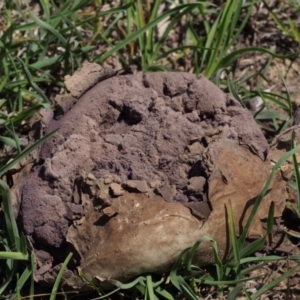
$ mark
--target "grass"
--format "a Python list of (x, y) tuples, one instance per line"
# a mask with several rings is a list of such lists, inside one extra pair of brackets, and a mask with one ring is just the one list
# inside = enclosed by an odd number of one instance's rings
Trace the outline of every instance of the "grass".
[[(63, 77), (72, 74), (85, 61), (105, 63), (116, 59), (119, 70), (125, 72), (133, 67), (145, 71), (168, 70), (190, 64), (190, 68), (185, 70), (198, 74), (202, 73), (223, 89), (230, 92), (243, 104), (255, 97), (260, 97), (263, 101), (265, 109), (254, 113), (254, 117), (261, 126), (270, 132), (270, 140), (292, 122), (292, 108), (289, 93), (285, 95), (263, 90), (262, 86), (267, 80), (266, 75), (273, 58), (283, 59), (296, 57), (298, 49), (288, 55), (276, 54), (272, 50), (261, 47), (244, 47), (240, 45), (240, 38), (250, 20), (254, 8), (261, 4), (259, 0), (238, 1), (225, 1), (222, 6), (205, 1), (192, 2), (183, 0), (178, 3), (171, 1), (123, 1), (121, 6), (110, 7), (105, 1), (77, 0), (58, 1), (42, 0), (37, 4), (16, 0), (4, 2), (0, 12), (0, 141), (10, 153), (2, 152), (0, 170), (1, 179), (17, 163), (42, 144), (50, 135), (28, 147), (22, 146), (21, 139), (28, 133), (27, 122), (40, 108), (50, 108), (53, 95), (64, 90)], [(199, 295), (205, 294), (200, 288), (218, 296), (226, 295), (227, 299), (235, 299), (239, 295), (243, 295), (248, 299), (258, 299), (292, 274), (298, 268), (299, 256), (282, 257), (273, 255), (258, 257), (254, 255), (267, 241), (274, 223), (273, 212), (274, 207), (270, 207), (266, 236), (246, 245), (247, 231), (263, 197), (276, 171), (285, 160), (300, 150), (298, 145), (283, 157), (274, 167), (269, 179), (257, 200), (242, 235), (237, 239), (234, 229), (232, 210), (228, 207), (230, 231), (233, 247), (231, 255), (225, 263), (218, 257), (217, 244), (208, 237), (203, 237), (191, 248), (185, 250), (178, 258), (169, 274), (158, 275), (147, 274), (125, 283), (110, 280), (116, 287), (114, 291), (104, 292), (95, 287), (96, 299), (109, 299), (113, 293), (135, 299), (139, 297), (146, 299), (178, 299), (179, 295), (188, 299), (198, 299)], [(4, 221), (0, 235), (0, 266), (3, 276), (0, 282), (0, 299), (20, 299), (27, 294), (32, 300), (36, 292), (33, 277), (34, 261), (26, 246), (25, 236), (19, 230), (14, 218), (7, 184), (0, 180)], [(277, 269), (273, 271), (274, 278), (252, 293), (246, 288), (245, 283), (257, 277), (250, 277), (254, 271), (276, 261), (295, 262), (284, 274), (277, 274)], [(243, 55), (251, 55), (258, 52), (269, 55), (269, 60), (261, 73), (247, 73), (237, 79), (238, 60)], [(192, 259), (198, 244), (208, 240), (214, 249), (215, 265), (208, 271), (192, 265)], [(289, 19), (287, 24), (265, 4), (271, 17), (283, 33), (299, 43), (299, 34), (295, 21)], [(49, 295), (38, 296), (45, 299), (55, 299), (59, 286), (61, 275), (68, 262), (68, 256)], [(245, 84), (255, 78), (259, 81), (254, 90), (247, 89)], [(295, 214), (299, 219), (299, 193), (297, 203), (291, 205)], [(300, 174), (296, 172), (294, 187), (300, 190)], [(298, 3), (290, 1), (288, 5), (292, 9), (299, 11)], [(283, 86), (287, 85), (282, 75)], [(175, 40), (169, 40), (173, 34)]]

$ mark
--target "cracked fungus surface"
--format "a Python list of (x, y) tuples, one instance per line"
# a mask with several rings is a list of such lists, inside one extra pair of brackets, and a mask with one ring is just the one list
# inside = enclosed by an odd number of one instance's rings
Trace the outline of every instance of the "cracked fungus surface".
[[(269, 165), (265, 161), (268, 151), (268, 144), (252, 117), (237, 101), (201, 76), (197, 80), (193, 74), (164, 72), (111, 77), (98, 83), (84, 93), (80, 93), (78, 101), (65, 114), (50, 121), (46, 133), (60, 127), (59, 132), (42, 146), (39, 156), (40, 161), (20, 185), (21, 194), (20, 207), (22, 221), (26, 235), (31, 241), (43, 266), (47, 262), (47, 268), (38, 274), (41, 278), (65, 255), (66, 243), (74, 248), (78, 255), (73, 264), (84, 266), (98, 265), (97, 272), (103, 270), (102, 277), (123, 278), (147, 271), (165, 269), (181, 251), (196, 241), (204, 227), (204, 233), (209, 234), (209, 221), (214, 215), (216, 225), (212, 236), (225, 225), (224, 206), (229, 194), (238, 199), (236, 205), (244, 208), (245, 203), (259, 193), (263, 183), (269, 173)], [(161, 261), (154, 262), (143, 254), (142, 259), (150, 261), (148, 266), (131, 258), (142, 254), (131, 250), (143, 243), (149, 248), (161, 246), (163, 254), (157, 256)], [(149, 245), (142, 240), (143, 235), (150, 235), (161, 227), (160, 240), (170, 247), (168, 251), (153, 240)], [(127, 241), (134, 236), (141, 237), (130, 243), (130, 249), (124, 250), (126, 241), (118, 251), (113, 251), (114, 241), (121, 241), (121, 234)], [(257, 186), (247, 190), (244, 196), (235, 195), (237, 189), (248, 182)], [(119, 253), (116, 266), (107, 266), (115, 260), (109, 257), (110, 252)], [(140, 223), (158, 225), (150, 230), (141, 229)], [(174, 221), (162, 216), (170, 216), (169, 209), (177, 211)], [(260, 171), (257, 176), (250, 172), (254, 164)], [(223, 251), (227, 246), (222, 232)], [(146, 207), (137, 214), (136, 207)], [(176, 226), (182, 226), (181, 232), (175, 230)], [(190, 239), (182, 239), (184, 235), (191, 235)], [(203, 258), (207, 259), (207, 253), (203, 250)], [(129, 271), (128, 265), (137, 266)], [(177, 244), (172, 249), (171, 241)], [(132, 257), (125, 263), (125, 257)], [(111, 234), (116, 231), (120, 236)], [(103, 263), (101, 256), (108, 262)]]

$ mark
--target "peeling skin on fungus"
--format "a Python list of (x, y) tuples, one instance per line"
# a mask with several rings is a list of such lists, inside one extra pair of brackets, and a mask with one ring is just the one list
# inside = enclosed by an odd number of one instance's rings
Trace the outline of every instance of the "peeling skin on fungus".
[(182, 73), (162, 73), (164, 72), (121, 76), (116, 76), (100, 82), (81, 96), (76, 104), (62, 117), (49, 123), (46, 134), (59, 127), (59, 132), (42, 146), (40, 153), (40, 160), (42, 164), (35, 167), (21, 188), (21, 216), (26, 235), (32, 240), (33, 244), (43, 248), (52, 247), (57, 249), (64, 244), (67, 231), (73, 220), (71, 207), (74, 200), (74, 183), (78, 178), (82, 178), (91, 173), (97, 178), (113, 174), (118, 175), (122, 183), (131, 180), (145, 181), (154, 193), (171, 202), (179, 202), (189, 207), (198, 219), (208, 219), (211, 207), (209, 202), (207, 181), (212, 173), (214, 166), (206, 150), (211, 144), (221, 140), (231, 140), (237, 146), (243, 144), (264, 161), (268, 150), (268, 144), (249, 112), (230, 96), (226, 94), (201, 75), (197, 80), (192, 74)]

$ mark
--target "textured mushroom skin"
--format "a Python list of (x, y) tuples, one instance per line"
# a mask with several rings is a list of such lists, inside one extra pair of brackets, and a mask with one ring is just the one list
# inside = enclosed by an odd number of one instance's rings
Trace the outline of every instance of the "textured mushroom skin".
[[(160, 72), (111, 77), (98, 83), (84, 93), (76, 91), (71, 96), (72, 106), (64, 115), (49, 122), (46, 133), (60, 127), (59, 132), (42, 146), (39, 156), (41, 164), (34, 167), (26, 178), (21, 178), (15, 188), (19, 195), (20, 213), (25, 232), (37, 252), (42, 249), (58, 259), (64, 259), (56, 254), (66, 247), (66, 241), (71, 244), (78, 257), (76, 262), (90, 278), (127, 278), (143, 272), (167, 270), (181, 251), (192, 245), (203, 235), (212, 236), (219, 244), (220, 254), (225, 257), (229, 247), (228, 236), (226, 232), (226, 204), (232, 203), (238, 233), (242, 229), (244, 220), (255, 198), (259, 193), (270, 171), (270, 164), (266, 159), (269, 145), (249, 112), (236, 101), (202, 76), (195, 78), (193, 74)], [(195, 259), (199, 265), (212, 261), (211, 248), (209, 243), (201, 245)], [(253, 234), (262, 235), (264, 230), (259, 225), (260, 219), (267, 216), (266, 207), (270, 205), (270, 195), (264, 202), (264, 208), (255, 221), (253, 227)], [(282, 196), (285, 188), (279, 183), (271, 195)], [(37, 278), (43, 281), (46, 275), (37, 270)], [(282, 212), (282, 202), (278, 203), (277, 216)], [(93, 179), (91, 186), (87, 189), (89, 177)], [(137, 213), (136, 207), (148, 207)], [(67, 103), (61, 107), (71, 107)], [(79, 98), (75, 102), (74, 95)]]

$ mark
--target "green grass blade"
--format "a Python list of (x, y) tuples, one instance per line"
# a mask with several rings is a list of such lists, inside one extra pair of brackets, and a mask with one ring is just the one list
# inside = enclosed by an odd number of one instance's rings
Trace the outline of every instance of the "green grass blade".
[(290, 230), (284, 229), (286, 230), (283, 230), (285, 233), (295, 238), (300, 239), (300, 234), (298, 233), (293, 232)]
[(288, 109), (289, 115), (291, 118), (293, 114), (292, 104), (291, 100), (290, 93), (285, 80), (284, 77), (279, 69), (277, 69), (280, 77), (282, 81), (285, 88), (286, 96), (287, 94), (286, 98), (288, 105), (289, 111)]
[(223, 277), (223, 265), (221, 260), (218, 254), (218, 251), (217, 244), (214, 240), (209, 237), (204, 236), (197, 241), (190, 250), (188, 248), (188, 253), (186, 261), (186, 269), (189, 271), (191, 271), (191, 266), (193, 257), (200, 243), (207, 242), (211, 243), (214, 257), (214, 261), (215, 261), (218, 279), (219, 280), (221, 280)]
[(43, 9), (43, 11), (45, 14), (47, 22), (48, 24), (50, 21), (50, 8), (49, 1), (47, 0), (41, 0), (40, 2)]
[(168, 300), (174, 300), (174, 298), (168, 291), (164, 289), (160, 286), (156, 288), (155, 291), (157, 293), (163, 297)]
[[(168, 39), (171, 30), (173, 30), (176, 25), (182, 17), (187, 15), (194, 7), (192, 6), (188, 7), (187, 6), (184, 10), (174, 17), (171, 20), (161, 37), (158, 41), (154, 47), (154, 49), (151, 60), (154, 61), (159, 59), (161, 57), (157, 57), (166, 39), (167, 37)], [(172, 49), (173, 51), (168, 53), (168, 55), (175, 51), (179, 48), (174, 48), (176, 49)], [(166, 55), (167, 54), (162, 55), (165, 57)], [(197, 46), (196, 49), (198, 49)]]
[(121, 12), (125, 11), (127, 9), (133, 5), (133, 3), (131, 0), (130, 2), (122, 6), (118, 6), (114, 8), (104, 11), (100, 12), (99, 15), (100, 17), (103, 16), (110, 14)]
[[(8, 75), (4, 77), (0, 83), (0, 93), (3, 89), (7, 84), (9, 77)], [(2, 66), (3, 64), (4, 59), (2, 62)]]
[[(242, 258), (241, 260), (241, 264), (245, 264), (259, 262), (264, 262), (275, 261), (286, 260), (287, 258), (287, 257), (272, 255), (267, 255), (269, 256), (257, 257), (250, 257)], [(299, 261), (300, 257), (297, 258), (299, 259), (293, 258), (293, 260)], [(289, 258), (292, 260), (292, 259), (290, 256)]]
[[(120, 288), (118, 288), (114, 290), (110, 292), (109, 292), (102, 296), (95, 299), (92, 300), (100, 299), (98, 300), (103, 299), (111, 299), (106, 297), (108, 297), (114, 294), (120, 290)], [(95, 290), (97, 290), (96, 287)]]
[(228, 70), (226, 69), (222, 69), (222, 70), (226, 71), (228, 77), (227, 84), (230, 92), (236, 100), (238, 100), (243, 107), (245, 108), (245, 104), (241, 99), (233, 83), (229, 78)]
[(208, 241), (210, 242), (211, 240), (211, 238), (207, 237), (202, 237), (204, 238), (200, 238), (187, 253), (187, 257), (186, 261), (185, 266), (187, 270), (187, 271), (191, 272), (192, 268), (192, 261), (195, 253), (199, 245), (203, 242)]
[(80, 32), (70, 19), (65, 16), (57, 6), (53, 0), (51, 2), (52, 7), (56, 9), (55, 10), (57, 13), (59, 17), (60, 15), (61, 20), (59, 19), (57, 19), (57, 22), (51, 25), (57, 26), (59, 22), (63, 21), (66, 24), (68, 24), (68, 27), (66, 26), (65, 30), (68, 29), (68, 31), (72, 31), (75, 32), (76, 36), (77, 39), (82, 40), (83, 40), (83, 37)]
[(18, 148), (17, 144), (15, 140), (8, 137), (2, 136), (0, 136), (0, 142), (1, 142), (11, 147), (18, 149)]
[(34, 255), (32, 252), (31, 257), (31, 261), (30, 259), (31, 267), (31, 273), (30, 288), (29, 293), (30, 291), (30, 296), (29, 300), (33, 300), (34, 298), (34, 271), (35, 267), (34, 262)]
[(239, 279), (229, 280), (218, 280), (202, 279), (198, 281), (199, 280), (195, 279), (196, 282), (200, 282), (204, 284), (215, 286), (217, 285), (221, 286), (230, 285), (235, 285), (239, 283), (246, 282), (248, 281), (257, 279), (262, 277), (262, 275), (257, 275), (259, 276), (248, 277)]
[(258, 47), (250, 47), (241, 49), (232, 52), (220, 60), (218, 64), (213, 68), (208, 70), (209, 71), (205, 72), (206, 77), (210, 78), (216, 71), (217, 70), (221, 68), (225, 68), (231, 64), (233, 60), (237, 58), (239, 56), (244, 53), (255, 52), (259, 52), (268, 54), (274, 57), (282, 59), (291, 58), (297, 55), (299, 55), (300, 52), (296, 52), (288, 55), (279, 55), (274, 53), (274, 52), (264, 48)]
[(266, 239), (266, 237), (262, 237), (258, 239), (257, 239), (249, 244), (243, 247), (240, 251), (240, 258), (243, 258), (248, 256), (252, 254), (263, 247), (265, 243)]
[[(293, 162), (293, 166), (294, 170), (295, 178), (297, 189), (297, 198), (296, 205), (297, 209), (296, 210), (300, 216), (300, 175), (299, 168), (296, 156), (294, 153), (292, 157)], [(294, 148), (295, 146), (295, 133), (293, 130), (292, 134), (291, 143), (291, 148)]]
[(261, 296), (268, 291), (273, 289), (276, 285), (280, 284), (283, 280), (287, 279), (298, 267), (299, 269), (299, 264), (298, 264), (292, 268), (284, 273), (284, 274), (278, 277), (270, 283), (263, 285), (261, 289), (251, 296), (251, 300), (254, 300)]
[(285, 120), (287, 119), (286, 115), (281, 114), (277, 111), (271, 109), (269, 110), (261, 110), (257, 113), (254, 114), (254, 118), (257, 120), (263, 120), (276, 118), (277, 119)]
[(244, 289), (244, 293), (246, 297), (247, 300), (251, 300), (251, 297), (248, 291)]
[(159, 281), (155, 282), (152, 281), (152, 283), (153, 289), (154, 289), (161, 285), (165, 280), (165, 279), (163, 276)]
[(235, 228), (233, 212), (231, 202), (230, 202), (228, 206), (228, 213), (229, 227), (230, 235), (232, 243), (233, 253), (234, 257), (234, 261), (239, 264), (240, 264), (240, 251), (239, 246), (237, 240)]
[[(153, 59), (152, 57), (152, 55), (154, 48), (153, 36), (154, 34), (154, 28), (151, 28), (149, 31), (147, 36), (146, 37), (146, 48), (145, 46), (146, 53), (149, 57), (148, 58), (148, 64), (151, 65), (153, 64), (153, 60), (154, 58), (155, 60), (155, 55)], [(159, 9), (161, 4), (161, 0), (158, 0), (154, 2), (154, 4), (149, 21), (150, 22), (156, 19), (157, 18)]]
[(11, 121), (11, 123), (10, 126), (11, 124), (10, 128), (6, 127), (6, 129), (13, 138), (16, 145), (16, 150), (17, 148), (18, 153), (21, 153), (21, 146), (19, 138), (15, 131), (14, 127), (12, 123)]
[(141, 281), (143, 277), (141, 276), (132, 281), (128, 283), (122, 283), (116, 280), (110, 279), (112, 280), (109, 280), (110, 283), (121, 289), (130, 289), (136, 285)]
[[(253, 10), (253, 6), (259, 1), (257, 0), (253, 1), (251, 1), (251, 2), (248, 9), (247, 7), (247, 12), (245, 16), (244, 18), (243, 16), (243, 20), (241, 24), (241, 25), (235, 27), (239, 29), (234, 33), (234, 36), (233, 36), (230, 44), (232, 45), (232, 44), (236, 43), (245, 27), (250, 17)], [(240, 16), (240, 9), (235, 15), (236, 19), (234, 23), (235, 24), (237, 24)], [(233, 33), (233, 30), (232, 31)]]
[(288, 28), (277, 16), (265, 1), (262, 1), (264, 5), (264, 7), (266, 7), (270, 15), (273, 19), (276, 24), (280, 29), (283, 32), (288, 36), (290, 36), (290, 32)]
[(156, 300), (156, 298), (154, 294), (153, 286), (152, 277), (151, 275), (147, 275), (146, 277), (147, 291), (148, 295), (150, 300)]
[(150, 22), (145, 26), (141, 28), (120, 42), (113, 48), (112, 49), (107, 51), (103, 54), (101, 54), (94, 59), (95, 62), (102, 62), (104, 61), (113, 54), (117, 52), (119, 50), (124, 47), (129, 43), (137, 38), (142, 34), (149, 30), (155, 26), (160, 22), (174, 13), (181, 9), (183, 9), (190, 6), (196, 7), (200, 3), (204, 3), (202, 2), (197, 2), (195, 3), (191, 3), (179, 5), (176, 7), (164, 13), (156, 19)]
[(299, 32), (297, 24), (290, 18), (288, 18), (289, 23), (291, 30), (292, 34), (291, 35), (299, 44), (300, 42), (300, 32)]
[(52, 289), (51, 296), (49, 300), (55, 300), (56, 298), (56, 294), (58, 290), (59, 285), (61, 281), (61, 279), (66, 268), (69, 262), (73, 255), (73, 253), (69, 253), (69, 254), (62, 265), (62, 266), (56, 278), (54, 285)]
[[(242, 30), (243, 29), (242, 24), (243, 26), (243, 21), (240, 26), (238, 26), (238, 22), (240, 18), (240, 13), (243, 5), (243, 1), (235, 1), (237, 2), (231, 1), (226, 1), (230, 3), (232, 3), (231, 10), (230, 8), (229, 13), (227, 17), (225, 17), (228, 21), (228, 25), (226, 22), (224, 28), (227, 29), (226, 33), (226, 37), (223, 43), (224, 43), (224, 52), (228, 50), (228, 48), (234, 44), (235, 42), (234, 37), (234, 33)], [(246, 24), (247, 20), (244, 18), (247, 16), (243, 17), (243, 20)], [(250, 9), (248, 7), (247, 11), (249, 15)], [(236, 29), (239, 28), (239, 30)]]
[(173, 48), (164, 52), (155, 59), (159, 60), (163, 58), (170, 56), (170, 54), (175, 53), (173, 52), (178, 52), (180, 51), (184, 53), (184, 50), (192, 50), (201, 52), (198, 50), (210, 50), (207, 48), (202, 47), (195, 45), (197, 46), (189, 45), (185, 45), (187, 46), (182, 46), (175, 48)]
[(198, 300), (197, 296), (195, 294), (191, 288), (189, 286), (180, 275), (179, 277), (179, 281), (180, 289), (185, 297), (187, 298), (185, 299), (192, 300)]
[(24, 63), (19, 57), (18, 59), (22, 66), (22, 68), (25, 74), (26, 78), (31, 86), (41, 97), (45, 102), (50, 104), (50, 102), (46, 96), (43, 92), (36, 84), (32, 79), (32, 77), (28, 69)]
[(170, 279), (172, 284), (180, 291), (181, 291), (179, 282), (177, 273), (181, 266), (184, 258), (188, 252), (191, 248), (186, 248), (188, 249), (183, 250), (177, 258), (170, 272)]
[(27, 6), (30, 14), (35, 23), (41, 28), (42, 28), (47, 31), (51, 32), (62, 44), (62, 45), (66, 47), (67, 45), (67, 40), (53, 27), (48, 23), (43, 21), (36, 16), (30, 9), (29, 6)]
[(10, 270), (8, 278), (7, 278), (5, 282), (0, 285), (0, 295), (3, 295), (5, 291), (9, 285), (12, 281), (15, 275), (17, 269), (17, 265), (14, 261), (12, 269)]
[[(20, 86), (28, 84), (28, 82), (25, 78), (23, 81), (23, 79), (16, 82), (10, 82), (7, 84), (7, 88), (12, 89), (16, 87), (17, 88), (21, 87)], [(33, 82), (37, 83), (42, 82), (46, 82), (48, 81), (43, 78), (38, 78), (34, 77), (33, 80)], [(28, 94), (34, 94), (31, 91), (25, 90)], [(23, 89), (22, 91), (24, 91)]]
[[(11, 201), (9, 188), (7, 184), (4, 181), (0, 180), (0, 188), (2, 197), (4, 212), (5, 223), (7, 232), (9, 238), (10, 246), (12, 245), (16, 245), (17, 244), (16, 239), (20, 239), (19, 233), (15, 219), (13, 211), (12, 203)], [(23, 257), (23, 252), (22, 255)]]
[(17, 115), (11, 118), (10, 120), (6, 121), (5, 125), (9, 125), (12, 123), (15, 125), (19, 124), (18, 123), (28, 119), (32, 117), (36, 111), (40, 109), (41, 108), (50, 108), (48, 104), (42, 103), (38, 103), (36, 104), (31, 106), (29, 109), (25, 110), (24, 110)]
[(287, 106), (285, 102), (286, 98), (280, 95), (273, 93), (269, 92), (259, 91), (255, 90), (257, 91), (252, 91), (250, 94), (251, 97), (258, 96), (262, 97), (262, 99), (267, 99), (271, 101), (275, 104), (281, 108), (288, 111), (289, 107)]
[[(20, 293), (22, 289), (26, 283), (32, 272), (28, 267), (23, 271), (23, 273), (22, 274), (18, 280), (16, 286), (17, 293), (15, 293), (15, 294), (11, 296), (11, 299), (13, 299), (17, 297), (17, 294), (20, 295)], [(17, 299), (21, 299), (21, 296), (20, 298)]]
[(272, 200), (268, 215), (267, 224), (267, 234), (271, 234), (272, 230), (273, 230), (274, 222), (274, 217), (275, 205), (273, 201)]
[(236, 0), (231, 0), (233, 1), (227, 1), (226, 0), (224, 9), (222, 9), (220, 16), (220, 18), (218, 24), (218, 29), (217, 34), (214, 38), (213, 50), (212, 51), (207, 64), (207, 72), (205, 72), (205, 74), (209, 74), (212, 70), (216, 70), (214, 65), (218, 63), (217, 55), (221, 52), (223, 51), (222, 47), (226, 47), (223, 42), (226, 37), (226, 31), (228, 30), (228, 26), (232, 20), (231, 21), (232, 10), (233, 12), (233, 7), (237, 5)]
[(227, 298), (227, 300), (236, 300), (241, 291), (243, 287), (243, 284), (242, 283), (238, 283), (231, 291), (229, 291)]
[[(147, 62), (148, 62), (147, 58), (148, 54), (146, 52), (146, 48), (145, 50), (146, 44), (146, 34), (142, 34), (138, 36), (139, 44), (139, 46), (141, 54), (142, 70), (145, 71), (146, 71), (148, 66)], [(137, 29), (143, 28), (144, 26), (144, 14), (142, 6), (141, 0), (137, 0), (136, 3), (136, 7), (134, 17), (135, 15), (135, 23), (137, 27)], [(148, 31), (147, 35), (149, 33)]]
[(28, 260), (28, 254), (24, 255), (24, 253), (20, 252), (16, 252), (0, 251), (0, 259), (4, 259), (21, 260)]
[[(131, 35), (132, 33), (133, 26), (134, 12), (134, 7), (131, 5), (130, 4), (127, 8), (127, 23), (126, 25), (127, 35)], [(131, 3), (131, 0), (126, 0), (127, 4), (127, 5)]]
[(257, 262), (257, 263), (250, 265), (251, 266), (247, 268), (243, 268), (242, 272), (241, 270), (241, 275), (242, 277), (249, 274), (251, 272), (255, 270), (257, 270), (261, 268), (262, 268), (267, 265), (267, 262)]
[(21, 153), (17, 156), (10, 162), (6, 165), (0, 168), (0, 177), (2, 176), (17, 163), (24, 158), (30, 153), (40, 146), (57, 132), (60, 129), (56, 129), (39, 140), (32, 145), (27, 148)]
[(41, 61), (38, 61), (29, 65), (30, 68), (37, 69), (41, 69), (46, 68), (53, 65), (58, 63), (62, 61), (63, 60), (63, 56), (61, 55), (55, 55), (55, 56), (48, 58), (45, 59)]
[(289, 256), (290, 261), (291, 260), (294, 260), (300, 262), (300, 255), (293, 255)]
[(250, 214), (246, 224), (242, 233), (239, 239), (239, 247), (241, 247), (244, 243), (246, 239), (248, 232), (253, 220), (256, 213), (263, 198), (267, 192), (270, 185), (276, 173), (280, 167), (287, 159), (300, 150), (300, 144), (293, 149), (284, 154), (273, 167), (270, 175), (269, 175), (268, 179), (263, 188), (261, 193), (260, 194), (257, 198)]
[(215, 71), (211, 70), (211, 65), (209, 65), (209, 56), (207, 60), (207, 58), (208, 54), (212, 55), (212, 51), (215, 51), (215, 47), (213, 44), (214, 38), (217, 31), (218, 26), (220, 21), (220, 14), (215, 21), (208, 34), (207, 35), (206, 41), (205, 46), (204, 44), (205, 49), (211, 49), (209, 50), (204, 50), (203, 53), (201, 62), (200, 71), (202, 71), (205, 62), (207, 62), (207, 65), (204, 74), (207, 78), (209, 78), (211, 77), (207, 74), (211, 74)]
[(210, 43), (212, 50), (206, 60), (206, 54), (202, 64), (206, 63), (207, 65), (204, 74), (209, 78), (216, 73), (218, 69), (217, 66), (222, 58), (225, 57), (229, 50), (239, 37), (240, 33), (243, 29), (246, 23), (247, 19), (251, 15), (252, 6), (250, 5), (247, 9), (247, 13), (245, 18), (241, 24), (239, 24), (240, 16), (241, 11), (243, 7), (243, 2), (236, 0), (231, 1), (226, 1), (224, 4), (224, 8), (221, 9), (219, 14), (213, 26), (207, 34), (207, 43)]

